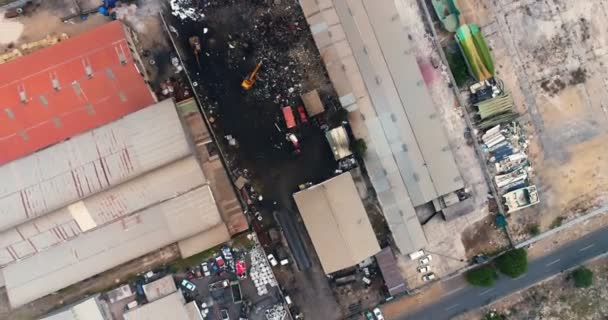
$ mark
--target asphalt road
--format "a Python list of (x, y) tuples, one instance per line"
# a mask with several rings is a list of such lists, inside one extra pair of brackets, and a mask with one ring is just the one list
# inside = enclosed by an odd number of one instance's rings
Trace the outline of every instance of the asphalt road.
[(488, 304), (493, 301), (530, 286), (560, 272), (579, 265), (592, 258), (608, 252), (608, 228), (603, 228), (577, 240), (561, 246), (547, 255), (530, 261), (528, 272), (521, 277), (513, 279), (502, 275), (493, 288), (481, 288), (464, 285), (462, 277), (447, 280), (445, 284), (450, 290), (441, 298), (435, 302), (409, 314), (405, 314), (395, 319), (399, 320), (414, 319), (418, 320), (429, 319), (435, 320), (448, 319), (462, 313)]

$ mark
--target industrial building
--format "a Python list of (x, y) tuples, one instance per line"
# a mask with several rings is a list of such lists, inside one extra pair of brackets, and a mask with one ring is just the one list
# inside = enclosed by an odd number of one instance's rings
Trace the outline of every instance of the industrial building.
[(294, 198), (326, 275), (353, 266), (374, 255), (380, 251), (376, 237), (353, 180), (351, 173), (346, 172), (319, 184), (298, 192), (294, 194)]
[(195, 301), (193, 301), (186, 303), (182, 294), (179, 290), (175, 292), (160, 299), (128, 311), (123, 316), (125, 320), (164, 320), (169, 319), (192, 320), (204, 320)]
[(73, 136), (117, 119), (125, 115), (153, 104), (157, 100), (145, 80), (147, 79), (136, 51), (132, 31), (116, 20), (93, 30), (9, 62), (0, 65), (0, 165), (4, 164), (37, 151)]
[[(8, 296), (12, 307), (20, 306), (131, 260), (163, 247), (195, 238), (198, 252), (229, 240), (230, 236), (219, 212), (207, 178), (204, 174), (195, 155), (191, 139), (186, 133), (173, 101), (166, 100), (157, 104), (127, 115), (120, 119), (76, 136), (30, 155), (0, 166), (0, 179), (4, 182), (0, 194), (0, 226), (3, 230), (0, 234), (0, 262)], [(196, 250), (189, 244), (189, 252), (181, 256), (186, 256)]]
[(343, 107), (357, 115), (352, 118), (351, 123), (355, 137), (364, 139), (368, 147), (364, 159), (368, 173), (397, 246), (403, 255), (426, 247), (427, 241), (417, 214), (417, 210), (429, 210), (440, 211), (449, 205), (443, 200), (463, 188), (464, 184), (450, 147), (436, 107), (430, 96), (407, 34), (404, 29), (394, 1), (390, 0), (375, 1), (367, 0), (348, 1), (344, 0), (327, 1), (301, 0), (301, 5), (332, 82)]
[(41, 320), (111, 320), (112, 318), (109, 310), (109, 306), (104, 301), (99, 299), (99, 295), (95, 295), (82, 301), (73, 304), (50, 314), (40, 319)]

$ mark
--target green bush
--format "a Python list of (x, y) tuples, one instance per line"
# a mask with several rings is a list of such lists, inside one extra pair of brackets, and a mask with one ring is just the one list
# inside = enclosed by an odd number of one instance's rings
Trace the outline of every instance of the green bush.
[(365, 153), (367, 149), (367, 147), (366, 143), (362, 138), (354, 140), (351, 144), (351, 149), (354, 154), (360, 157), (362, 157)]
[(469, 78), (469, 74), (468, 72), (466, 63), (460, 51), (451, 51), (450, 49), (446, 49), (446, 58), (452, 73), (456, 82), (456, 86), (459, 87), (463, 86)]
[(572, 272), (571, 276), (574, 281), (576, 287), (579, 288), (583, 288), (590, 287), (593, 283), (593, 272), (587, 268), (583, 266), (581, 266)]
[(527, 256), (527, 252), (523, 249), (515, 249), (507, 252), (496, 259), (496, 264), (500, 272), (510, 277), (515, 278), (527, 272), (528, 265)]
[(535, 225), (530, 226), (528, 230), (529, 234), (532, 236), (536, 236), (540, 234), (540, 228), (538, 224), (533, 224)]
[(465, 277), (466, 277), (467, 282), (474, 286), (489, 287), (493, 286), (498, 276), (496, 272), (493, 267), (487, 266), (481, 266), (483, 267), (476, 268), (467, 272)]

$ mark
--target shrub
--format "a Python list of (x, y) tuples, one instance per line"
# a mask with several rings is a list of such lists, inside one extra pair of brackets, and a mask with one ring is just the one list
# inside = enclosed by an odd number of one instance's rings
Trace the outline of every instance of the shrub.
[(360, 157), (362, 157), (365, 153), (367, 149), (367, 147), (366, 143), (362, 138), (354, 140), (351, 144), (351, 149), (354, 154)]
[(527, 256), (527, 252), (523, 249), (515, 249), (507, 252), (496, 259), (496, 264), (500, 272), (510, 277), (515, 278), (527, 272), (528, 265)]
[(446, 58), (450, 69), (454, 77), (457, 87), (461, 87), (466, 83), (469, 78), (469, 74), (468, 72), (466, 63), (460, 51), (447, 49), (446, 52)]
[(587, 268), (583, 266), (581, 266), (572, 272), (571, 276), (574, 281), (575, 286), (578, 288), (582, 288), (589, 287), (592, 285), (593, 281), (593, 272)]
[(483, 267), (476, 268), (467, 272), (466, 277), (467, 282), (474, 286), (489, 287), (493, 286), (498, 276), (495, 270), (490, 266), (481, 266)]
[(528, 231), (531, 236), (536, 236), (540, 234), (540, 228), (538, 224), (534, 224), (529, 227)]

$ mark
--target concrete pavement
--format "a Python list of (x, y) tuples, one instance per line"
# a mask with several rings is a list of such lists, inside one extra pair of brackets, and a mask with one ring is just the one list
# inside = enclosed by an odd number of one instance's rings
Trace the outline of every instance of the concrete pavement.
[(501, 275), (494, 287), (490, 288), (473, 287), (464, 284), (462, 276), (447, 280), (443, 287), (452, 288), (444, 292), (442, 297), (436, 301), (412, 312), (405, 310), (403, 314), (393, 318), (397, 320), (415, 319), (419, 320), (430, 319), (434, 320), (447, 319), (467, 311), (478, 308), (513, 293), (526, 288), (559, 273), (582, 264), (586, 261), (608, 252), (608, 228), (603, 228), (579, 239), (563, 245), (546, 255), (530, 261), (528, 271), (525, 275), (514, 279)]

